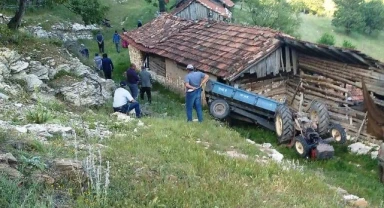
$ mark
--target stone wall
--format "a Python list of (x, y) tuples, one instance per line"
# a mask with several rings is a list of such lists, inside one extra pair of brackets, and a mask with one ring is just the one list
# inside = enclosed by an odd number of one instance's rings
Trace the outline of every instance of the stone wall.
[(139, 68), (141, 67), (144, 61), (144, 57), (141, 51), (134, 47), (130, 45), (128, 46), (129, 52), (130, 62), (133, 63)]

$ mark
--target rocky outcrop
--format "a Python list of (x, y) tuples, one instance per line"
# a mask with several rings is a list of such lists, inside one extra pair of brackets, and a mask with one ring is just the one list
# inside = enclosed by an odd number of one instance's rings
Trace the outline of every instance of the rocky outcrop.
[[(18, 80), (25, 83), (23, 87), (28, 91), (32, 92), (37, 88), (44, 93), (52, 92), (57, 95), (60, 94), (63, 99), (67, 102), (77, 106), (96, 106), (104, 104), (107, 100), (111, 98), (115, 85), (112, 80), (106, 80), (98, 76), (96, 72), (89, 67), (85, 65), (76, 57), (69, 57), (65, 59), (61, 57), (59, 58), (46, 57), (39, 60), (33, 60), (29, 57), (23, 57), (15, 51), (5, 48), (0, 48), (0, 88), (2, 91), (1, 99), (8, 99), (9, 96), (17, 94), (16, 84), (6, 84), (13, 80)], [(72, 82), (63, 82), (59, 85), (54, 86), (53, 89), (46, 84), (55, 79), (55, 75), (61, 71), (64, 71), (73, 76)]]
[(41, 38), (52, 38), (59, 39), (65, 41), (74, 41), (80, 39), (91, 39), (93, 38), (92, 31), (95, 30), (99, 30), (99, 28), (95, 25), (83, 25), (78, 23), (62, 22), (63, 23), (58, 23), (51, 26), (48, 30), (43, 28), (40, 24), (36, 26), (31, 26), (25, 27), (25, 30), (35, 36)]

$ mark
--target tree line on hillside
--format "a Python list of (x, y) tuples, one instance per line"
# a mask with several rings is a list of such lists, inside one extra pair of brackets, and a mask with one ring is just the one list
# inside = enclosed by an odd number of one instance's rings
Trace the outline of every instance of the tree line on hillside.
[[(63, 5), (75, 14), (80, 15), (85, 25), (89, 24), (100, 23), (104, 19), (105, 15), (109, 8), (105, 5), (101, 4), (99, 0), (19, 0), (17, 8), (15, 14), (12, 18), (8, 24), (8, 28), (14, 30), (18, 29), (21, 23), (23, 17), (28, 6), (32, 4), (41, 5), (47, 7), (53, 7), (59, 5)], [(10, 3), (15, 1), (5, 0), (5, 3)]]

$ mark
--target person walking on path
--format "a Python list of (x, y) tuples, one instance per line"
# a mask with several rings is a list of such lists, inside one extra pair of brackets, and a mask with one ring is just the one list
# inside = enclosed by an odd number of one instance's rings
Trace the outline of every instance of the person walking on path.
[(104, 55), (103, 53), (102, 65), (102, 69), (104, 73), (105, 79), (112, 79), (112, 74), (114, 67), (111, 59), (109, 58), (108, 57), (106, 53)]
[(115, 32), (113, 36), (113, 43), (114, 43), (116, 47), (116, 50), (119, 54), (120, 52), (119, 48), (120, 42), (120, 36), (117, 31), (116, 29)]
[(97, 53), (95, 53), (94, 62), (95, 66), (98, 72), (99, 71), (102, 69), (102, 57)]
[(130, 68), (126, 71), (126, 76), (128, 84), (128, 86), (134, 99), (137, 99), (138, 93), (138, 84), (139, 80), (140, 80), (138, 75), (136, 71), (136, 66), (135, 64), (131, 64)]
[(104, 53), (104, 38), (102, 34), (101, 35), (101, 31), (100, 30), (96, 36), (96, 38), (98, 45), (99, 51), (100, 53)]
[(202, 86), (208, 81), (209, 77), (209, 75), (203, 73), (198, 71), (194, 71), (194, 69), (193, 65), (189, 64), (187, 67), (188, 73), (185, 77), (184, 82), (185, 82), (186, 94), (186, 106), (187, 122), (191, 122), (192, 120), (192, 114), (193, 108), (195, 108), (199, 122), (203, 122), (202, 103), (201, 98)]
[(123, 81), (120, 82), (120, 86), (119, 88), (115, 90), (113, 100), (113, 108), (114, 112), (120, 112), (126, 114), (132, 110), (133, 109), (135, 109), (136, 117), (140, 119), (141, 115), (140, 105), (131, 95), (131, 94), (124, 88), (127, 84)]
[(151, 95), (152, 81), (152, 77), (150, 73), (149, 73), (145, 67), (146, 66), (142, 66), (141, 71), (139, 74), (141, 88), (140, 86), (140, 94), (141, 100), (144, 100), (144, 93), (146, 93), (148, 100), (148, 101), (151, 105)]

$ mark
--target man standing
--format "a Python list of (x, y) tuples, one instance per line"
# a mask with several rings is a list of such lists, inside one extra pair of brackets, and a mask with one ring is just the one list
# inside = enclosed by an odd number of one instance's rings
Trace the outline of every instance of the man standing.
[(136, 71), (136, 66), (135, 64), (131, 64), (130, 68), (126, 71), (126, 76), (128, 84), (128, 86), (134, 99), (137, 99), (138, 93), (138, 86), (139, 78)]
[(140, 93), (141, 100), (144, 100), (144, 93), (146, 93), (148, 100), (148, 101), (151, 105), (151, 95), (152, 79), (151, 75), (143, 65), (139, 74), (141, 84)]
[(129, 112), (133, 109), (135, 109), (136, 117), (139, 118), (141, 117), (141, 112), (139, 103), (134, 99), (133, 98), (129, 92), (124, 88), (126, 85), (127, 84), (124, 81), (120, 82), (120, 87), (114, 91), (114, 97), (113, 106), (114, 112), (120, 112), (125, 114)]
[(120, 53), (119, 48), (120, 40), (120, 36), (117, 31), (116, 29), (115, 32), (113, 36), (113, 43), (114, 43), (116, 47), (116, 51), (119, 53)]
[(112, 74), (114, 67), (112, 62), (110, 58), (108, 58), (107, 54), (103, 54), (102, 65), (102, 69), (104, 73), (105, 79), (112, 79)]
[(201, 98), (201, 96), (202, 86), (208, 81), (209, 77), (209, 75), (203, 73), (198, 71), (194, 71), (194, 68), (190, 63), (187, 67), (188, 73), (185, 77), (186, 97), (186, 106), (187, 122), (193, 121), (192, 120), (192, 111), (195, 107), (199, 123), (203, 121), (202, 105)]
[(97, 70), (98, 71), (102, 69), (102, 59), (97, 52), (96, 54), (95, 52), (94, 63)]
[(101, 31), (100, 30), (96, 36), (96, 39), (98, 43), (99, 52), (102, 53), (104, 53), (104, 38), (102, 34), (101, 35)]

